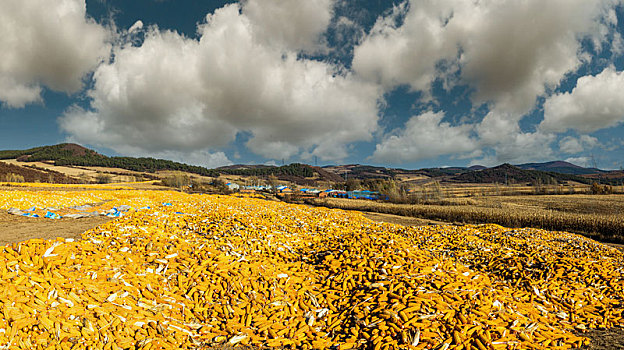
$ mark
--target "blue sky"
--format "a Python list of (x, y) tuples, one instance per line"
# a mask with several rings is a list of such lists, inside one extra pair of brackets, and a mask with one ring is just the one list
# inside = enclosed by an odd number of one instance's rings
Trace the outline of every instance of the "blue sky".
[(326, 164), (359, 163), (409, 168), (531, 162), (559, 159), (613, 170), (623, 166), (624, 130), (624, 8), (621, 1), (552, 0), (500, 1), (430, 0), (426, 1), (334, 0), (247, 0), (243, 1), (103, 0), (10, 0), (0, 2), (0, 149), (18, 149), (70, 141), (86, 145), (108, 155), (152, 156), (212, 167), (235, 163), (277, 164), (295, 162)]

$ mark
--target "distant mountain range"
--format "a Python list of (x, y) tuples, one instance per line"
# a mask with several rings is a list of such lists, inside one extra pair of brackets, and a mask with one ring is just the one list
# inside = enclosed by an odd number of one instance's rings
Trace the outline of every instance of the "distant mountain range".
[(326, 166), (322, 168), (345, 178), (354, 178), (362, 180), (376, 178), (401, 178), (412, 177), (415, 182), (427, 182), (426, 178), (433, 178), (439, 181), (474, 183), (522, 183), (526, 182), (561, 183), (572, 181), (582, 183), (591, 183), (597, 181), (614, 184), (619, 184), (624, 178), (624, 171), (609, 171), (593, 168), (586, 168), (563, 161), (552, 161), (541, 163), (528, 163), (516, 165), (504, 164), (490, 168), (479, 165), (468, 167), (427, 168), (415, 170), (379, 167), (358, 164)]
[(524, 183), (527, 184), (557, 184), (569, 182), (576, 182), (589, 184), (593, 180), (577, 175), (551, 171), (545, 171), (529, 169), (524, 169), (519, 166), (515, 166), (508, 164), (503, 164), (496, 167), (479, 170), (469, 170), (450, 178), (449, 181), (463, 183), (491, 183), (514, 184)]
[(335, 165), (320, 167), (297, 163), (282, 166), (252, 165), (239, 164), (212, 169), (165, 160), (146, 157), (109, 157), (79, 145), (70, 143), (38, 147), (25, 150), (12, 150), (0, 151), (0, 159), (15, 159), (25, 164), (38, 161), (64, 166), (73, 166), (121, 168), (134, 171), (150, 173), (163, 170), (176, 170), (205, 176), (234, 175), (264, 178), (271, 176), (303, 185), (311, 185), (319, 181), (334, 182), (341, 182), (351, 178), (360, 180), (375, 179), (395, 179), (417, 183), (435, 180), (442, 182), (465, 183), (521, 183), (525, 182), (560, 183), (572, 181), (583, 183), (598, 181), (606, 183), (619, 184), (624, 180), (624, 171), (609, 171), (593, 168), (584, 168), (565, 161), (554, 161), (542, 163), (529, 163), (516, 165), (504, 164), (490, 168), (478, 165), (466, 167), (429, 168), (413, 170), (356, 164), (344, 165)]
[(568, 162), (562, 161), (550, 161), (552, 162), (538, 163), (528, 163), (516, 165), (519, 168), (526, 170), (533, 170), (559, 173), (566, 174), (578, 175), (601, 174), (608, 173), (608, 171), (602, 170), (595, 168), (585, 168)]

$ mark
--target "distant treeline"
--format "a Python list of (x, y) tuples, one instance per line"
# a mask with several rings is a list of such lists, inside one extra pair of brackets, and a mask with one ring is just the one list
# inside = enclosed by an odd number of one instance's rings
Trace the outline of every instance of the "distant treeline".
[(218, 172), (231, 175), (250, 176), (264, 177), (269, 175), (282, 176), (314, 177), (315, 173), (314, 169), (307, 165), (298, 163), (292, 163), (292, 164), (276, 167), (270, 166), (264, 167), (248, 168), (234, 169), (222, 168), (218, 169)]
[(133, 171), (154, 173), (159, 170), (171, 170), (187, 172), (205, 176), (210, 176), (215, 177), (219, 176), (219, 172), (213, 169), (209, 169), (199, 166), (195, 166), (167, 160), (144, 157), (137, 158), (133, 157), (107, 157), (96, 152), (74, 144), (59, 144), (61, 145), (39, 147), (20, 151), (0, 151), (0, 159), (11, 159), (16, 158), (21, 161), (29, 162), (42, 161), (54, 161), (54, 165), (65, 166), (69, 165), (78, 166), (90, 166), (120, 168)]
[(137, 158), (133, 157), (73, 157), (69, 158), (62, 158), (55, 161), (56, 165), (92, 166), (116, 168), (120, 168), (133, 171), (153, 173), (159, 170), (170, 170), (187, 172), (205, 176), (217, 177), (220, 173), (215, 170), (199, 166), (194, 166), (167, 160), (144, 157)]
[(533, 170), (524, 170), (509, 164), (504, 164), (497, 167), (476, 171), (467, 171), (452, 178), (453, 181), (464, 183), (500, 183), (504, 184), (509, 183), (524, 183), (536, 185), (552, 185), (565, 183), (569, 181), (573, 181), (586, 184), (592, 183), (594, 181), (575, 175)]
[(96, 152), (85, 148), (80, 149), (69, 147), (65, 144), (59, 145), (38, 147), (26, 150), (10, 150), (0, 151), (0, 159), (18, 159), (22, 161), (31, 161), (29, 162), (64, 159), (69, 159), (79, 157), (104, 157)]
[(209, 169), (204, 167), (185, 164), (168, 160), (158, 159), (147, 157), (110, 157), (102, 155), (94, 151), (75, 144), (58, 144), (60, 145), (38, 147), (26, 150), (14, 150), (0, 151), (0, 159), (16, 159), (27, 162), (44, 161), (54, 161), (54, 165), (65, 166), (90, 166), (116, 168), (120, 168), (133, 171), (152, 173), (161, 170), (169, 170), (186, 172), (204, 176), (217, 177), (221, 174), (266, 177), (271, 175), (282, 176), (313, 177), (316, 173), (309, 165), (295, 163), (278, 167), (273, 166), (238, 169), (223, 168), (217, 169)]

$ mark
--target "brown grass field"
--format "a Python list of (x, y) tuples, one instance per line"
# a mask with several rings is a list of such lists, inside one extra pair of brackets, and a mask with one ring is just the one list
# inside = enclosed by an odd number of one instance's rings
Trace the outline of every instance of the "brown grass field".
[(500, 196), (448, 199), (442, 200), (437, 204), (396, 204), (364, 200), (339, 199), (335, 198), (307, 200), (310, 204), (334, 208), (396, 215), (438, 221), (457, 223), (493, 223), (509, 227), (528, 227), (541, 228), (554, 231), (565, 231), (579, 233), (603, 242), (624, 243), (624, 195), (602, 195), (576, 195), (514, 196)]

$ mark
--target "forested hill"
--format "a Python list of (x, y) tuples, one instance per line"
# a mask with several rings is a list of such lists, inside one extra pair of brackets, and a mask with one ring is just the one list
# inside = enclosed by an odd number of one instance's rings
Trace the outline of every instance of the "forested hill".
[(60, 166), (70, 165), (75, 166), (91, 166), (115, 168), (120, 168), (135, 171), (151, 173), (162, 170), (171, 170), (187, 172), (205, 176), (217, 177), (221, 174), (266, 177), (272, 175), (282, 178), (288, 178), (297, 181), (306, 178), (317, 178), (325, 180), (334, 180), (332, 175), (317, 167), (297, 163), (281, 166), (234, 166), (211, 169), (199, 166), (194, 166), (172, 161), (147, 157), (109, 157), (79, 145), (70, 143), (58, 144), (60, 145), (38, 147), (25, 150), (10, 150), (0, 151), (0, 159), (17, 159), (24, 162), (34, 162), (39, 161), (50, 162)]
[(535, 170), (525, 170), (509, 164), (503, 164), (499, 166), (476, 171), (471, 171), (465, 172), (454, 177), (450, 180), (457, 182), (466, 183), (532, 183), (552, 184), (563, 183), (569, 181), (575, 181), (581, 183), (590, 183), (591, 181), (585, 178), (575, 175), (541, 171)]
[(79, 145), (70, 143), (60, 144), (59, 145), (38, 147), (25, 150), (14, 150), (0, 151), (0, 159), (16, 159), (24, 162), (47, 161), (52, 162), (56, 165), (91, 166), (118, 168), (142, 172), (154, 172), (160, 170), (172, 170), (183, 171), (200, 175), (217, 177), (219, 174), (217, 171), (198, 166), (194, 166), (172, 161), (147, 157), (110, 157), (103, 155)]
[(25, 150), (8, 150), (0, 151), (0, 159), (17, 159), (20, 161), (32, 162), (39, 161), (50, 161), (80, 159), (89, 159), (108, 158), (94, 151), (79, 145), (71, 143), (57, 144), (59, 145), (37, 147)]

